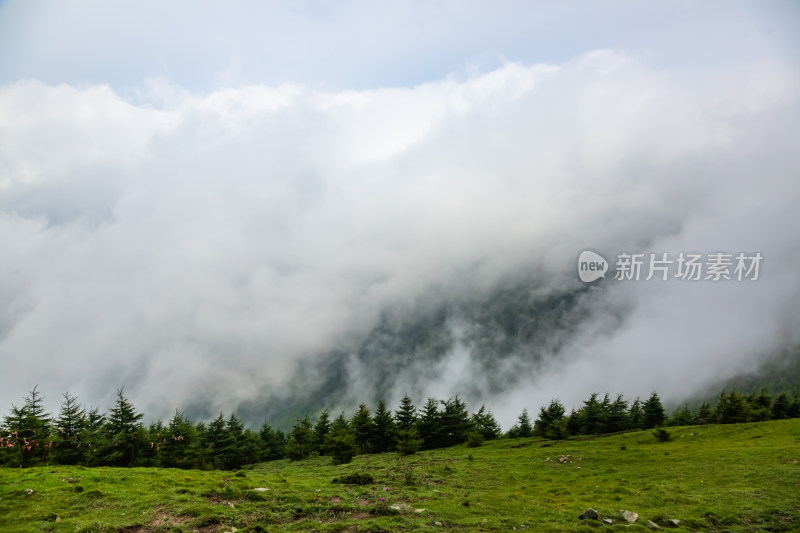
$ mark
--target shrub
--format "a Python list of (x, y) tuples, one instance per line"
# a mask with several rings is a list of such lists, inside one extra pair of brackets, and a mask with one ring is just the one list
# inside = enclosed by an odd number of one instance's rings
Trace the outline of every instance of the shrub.
[(484, 438), (482, 434), (476, 431), (472, 431), (468, 436), (467, 441), (467, 446), (472, 448), (481, 446), (484, 442)]
[(368, 485), (374, 483), (374, 478), (370, 474), (364, 473), (355, 473), (347, 475), (332, 479), (332, 483), (343, 484), (364, 485)]
[(662, 428), (656, 428), (653, 432), (653, 436), (660, 442), (666, 442), (671, 440), (671, 434), (666, 430)]

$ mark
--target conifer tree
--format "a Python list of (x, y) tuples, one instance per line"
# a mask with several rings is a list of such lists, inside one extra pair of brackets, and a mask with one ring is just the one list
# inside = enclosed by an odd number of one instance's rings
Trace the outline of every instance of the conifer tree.
[(327, 409), (324, 409), (320, 414), (314, 427), (314, 436), (313, 447), (320, 455), (327, 455), (326, 443), (328, 435), (330, 432), (330, 416)]
[(416, 426), (417, 418), (416, 409), (412, 402), (411, 398), (406, 394), (402, 399), (399, 408), (395, 413), (395, 417), (397, 429), (401, 431), (407, 431), (412, 429)]
[(525, 438), (533, 436), (533, 429), (527, 409), (525, 407), (518, 418), (517, 422), (510, 432), (509, 436), (513, 438)]
[(642, 404), (641, 400), (637, 397), (632, 403), (628, 413), (628, 429), (644, 429), (644, 413), (642, 408)]
[(697, 416), (695, 422), (697, 424), (705, 424), (711, 422), (713, 417), (713, 414), (708, 403), (704, 402), (698, 410)]
[(262, 448), (261, 460), (266, 461), (270, 461), (280, 459), (284, 457), (284, 449), (286, 444), (284, 434), (280, 431), (274, 430), (265, 420), (259, 431), (259, 437), (261, 441), (261, 450)]
[(497, 438), (501, 433), (501, 429), (491, 411), (487, 410), (484, 405), (481, 405), (480, 409), (472, 415), (472, 424), (476, 431), (481, 435), (484, 440), (491, 440)]
[(368, 453), (373, 439), (373, 426), (371, 414), (365, 403), (361, 403), (349, 424), (355, 443), (358, 447), (360, 453)]
[(441, 414), (439, 410), (439, 401), (434, 398), (428, 398), (424, 406), (420, 411), (417, 426), (418, 435), (421, 440), (421, 447), (424, 449), (433, 449), (441, 446)]
[(107, 464), (114, 466), (133, 466), (144, 443), (141, 420), (144, 414), (137, 413), (133, 405), (124, 395), (124, 388), (119, 388), (116, 394), (117, 398), (114, 407), (110, 409), (104, 428), (107, 439), (104, 460)]
[(784, 392), (776, 396), (771, 406), (771, 417), (774, 419), (784, 419), (789, 418), (789, 416), (791, 405), (791, 400), (788, 394)]
[(73, 465), (78, 464), (84, 461), (84, 452), (88, 448), (82, 445), (82, 438), (86, 425), (86, 416), (85, 409), (81, 407), (76, 398), (68, 393), (63, 394), (64, 399), (61, 405), (59, 414), (55, 421), (55, 427), (53, 431), (53, 446), (50, 453), (54, 461), (60, 464)]
[(382, 399), (377, 405), (373, 419), (373, 425), (372, 429), (373, 435), (373, 444), (372, 448), (375, 453), (382, 453), (394, 450), (397, 442), (396, 427), (391, 412), (388, 410), (385, 402)]
[(597, 434), (603, 432), (605, 425), (605, 415), (602, 404), (598, 399), (598, 393), (592, 393), (589, 399), (584, 401), (584, 405), (581, 410), (582, 414), (582, 426), (581, 433), (586, 434)]
[(161, 464), (165, 466), (188, 469), (192, 467), (195, 463), (195, 458), (193, 452), (194, 447), (197, 437), (197, 432), (194, 424), (179, 411), (176, 409), (174, 414), (167, 427), (167, 444), (165, 452), (162, 456)]
[(471, 419), (465, 403), (457, 395), (446, 401), (441, 402), (443, 407), (441, 417), (441, 432), (442, 440), (441, 445), (446, 447), (465, 442), (472, 428)]
[(610, 404), (606, 418), (606, 431), (612, 433), (622, 431), (626, 429), (628, 425), (628, 403), (624, 398), (622, 394), (618, 394), (615, 400)]
[(564, 419), (565, 407), (558, 399), (552, 399), (547, 407), (542, 406), (538, 417), (534, 424), (534, 428), (533, 433), (541, 437), (550, 438), (563, 438), (566, 430), (566, 426), (562, 427), (561, 421)]
[(307, 414), (303, 419), (297, 419), (296, 422), (288, 436), (285, 451), (286, 456), (293, 460), (297, 460), (305, 458), (309, 455), (312, 450), (314, 438), (313, 427)]
[(657, 393), (653, 392), (649, 398), (644, 404), (643, 408), (644, 424), (644, 429), (648, 429), (663, 426), (666, 418), (665, 412), (663, 406)]
[(86, 413), (86, 425), (81, 437), (81, 446), (83, 449), (82, 453), (85, 454), (85, 460), (89, 466), (96, 466), (101, 464), (104, 450), (106, 449), (108, 441), (104, 430), (106, 418), (97, 407), (93, 407)]

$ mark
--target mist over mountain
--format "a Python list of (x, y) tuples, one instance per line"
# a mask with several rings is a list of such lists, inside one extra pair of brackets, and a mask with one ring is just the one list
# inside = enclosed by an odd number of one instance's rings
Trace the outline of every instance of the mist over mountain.
[[(285, 65), (278, 79), (261, 62), (278, 64), (282, 41), (261, 43), (243, 64), (232, 59), (212, 75), (143, 66), (142, 73), (63, 75), (29, 35), (75, 35), (59, 20), (17, 1), (0, 5), (0, 55), (17, 48), (38, 61), (0, 60), (0, 408), (11, 406), (37, 384), (52, 412), (67, 390), (86, 405), (108, 409), (119, 387), (150, 420), (169, 417), (177, 408), (198, 420), (236, 411), (252, 424), (289, 422), (297, 415), (384, 399), (393, 406), (406, 392), (417, 402), (459, 394), (475, 410), (484, 402), (507, 428), (520, 413), (559, 397), (570, 409), (595, 391), (645, 397), (656, 389), (666, 403), (680, 401), (732, 376), (757, 369), (767, 356), (800, 343), (800, 227), (797, 223), (800, 165), (800, 86), (793, 7), (766, 9), (692, 7), (668, 18), (620, 4), (603, 17), (615, 30), (589, 31), (598, 13), (583, 12), (569, 45), (547, 54), (527, 23), (503, 24), (518, 9), (543, 25), (532, 7), (484, 12), (489, 7), (413, 4), (407, 17), (375, 8), (389, 35), (363, 22), (363, 8), (331, 7), (325, 17), (279, 10), (275, 14), (315, 35), (365, 35), (394, 49), (311, 39), (324, 73), (347, 67), (329, 83), (309, 64)], [(614, 280), (615, 259), (621, 254), (761, 254), (758, 280)], [(578, 256), (590, 248), (611, 263), (605, 279), (586, 286), (577, 276)], [(480, 51), (452, 55), (477, 38), (475, 32), (445, 34), (425, 24), (451, 22), (455, 17), (472, 30), (493, 22)], [(397, 23), (424, 39), (411, 59), (393, 39)], [(197, 15), (236, 43), (238, 27), (198, 11)], [(143, 46), (125, 57), (155, 62), (153, 48)], [(438, 53), (429, 72), (410, 69), (428, 58), (428, 44)], [(204, 55), (177, 53), (155, 63), (186, 62)], [(621, 34), (625, 28), (670, 29), (668, 33)], [(26, 20), (40, 32), (22, 32), (7, 20)], [(537, 26), (542, 42), (555, 43), (550, 26)], [(106, 50), (101, 39), (74, 50)], [(376, 68), (385, 75), (347, 82)], [(546, 10), (568, 21), (571, 11)], [(237, 76), (237, 65), (260, 65)], [(170, 44), (172, 31), (156, 36)]]

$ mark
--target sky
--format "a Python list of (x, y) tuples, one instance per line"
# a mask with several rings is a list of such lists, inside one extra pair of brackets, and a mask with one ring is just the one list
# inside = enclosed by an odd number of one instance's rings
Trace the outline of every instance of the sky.
[[(567, 357), (547, 367), (528, 368), (521, 383), (485, 401), (507, 428), (524, 405), (533, 410), (557, 396), (572, 406), (591, 391), (646, 395), (653, 390), (676, 402), (711, 382), (755, 366), (772, 352), (800, 342), (800, 234), (795, 205), (799, 198), (800, 8), (796, 2), (298, 2), (73, 2), (4, 0), (0, 7), (0, 409), (11, 406), (37, 385), (53, 412), (67, 390), (86, 404), (108, 409), (119, 386), (149, 417), (162, 417), (200, 399), (225, 412), (269, 394), (303, 394), (295, 378), (298, 368), (315, 368), (331, 350), (365, 336), (388, 308), (414, 312), (433, 298), (478, 293), (527, 276), (556, 291), (578, 289), (577, 256), (587, 247), (612, 258), (621, 251), (762, 253), (764, 260), (758, 281), (634, 282), (610, 284), (587, 304), (592, 316), (565, 340)], [(445, 398), (474, 378), (468, 347), (460, 346), (415, 389)], [(382, 389), (355, 366), (350, 368), (354, 395)], [(393, 382), (385, 391), (394, 402), (406, 383)]]

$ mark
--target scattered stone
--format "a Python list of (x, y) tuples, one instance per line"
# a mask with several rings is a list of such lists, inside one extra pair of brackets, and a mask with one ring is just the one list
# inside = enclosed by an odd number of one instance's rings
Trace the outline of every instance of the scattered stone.
[(25, 489), (25, 493), (30, 495), (34, 493), (34, 490), (32, 489)]
[(253, 491), (260, 492), (270, 491), (272, 489), (268, 488), (262, 487), (252, 488)]
[(548, 462), (552, 462), (550, 458), (548, 457), (543, 461)]
[(620, 511), (623, 518), (627, 521), (631, 523), (635, 523), (638, 519), (639, 515), (637, 513), (629, 511), (623, 510), (621, 511)]
[(646, 522), (649, 527), (653, 529), (661, 529), (659, 526), (652, 521), (651, 520), (647, 520), (647, 522)]
[(599, 515), (598, 511), (595, 510), (591, 508), (588, 508), (583, 514), (579, 515), (579, 519), (584, 520), (584, 519), (588, 519), (599, 520), (600, 515)]
[(424, 508), (420, 508), (413, 511), (416, 513), (421, 513), (426, 512), (429, 510)]
[(558, 459), (559, 463), (564, 463), (568, 462), (568, 461), (571, 456), (567, 455), (560, 455)]
[(671, 527), (678, 527), (681, 520), (677, 519), (670, 519), (669, 518), (668, 523), (670, 526)]
[(320, 492), (323, 490), (319, 489), (315, 489), (315, 492)]
[(442, 527), (443, 525), (443, 523), (439, 521), (437, 521), (433, 524), (436, 526)]
[(613, 525), (615, 521), (609, 518), (605, 518), (601, 520), (608, 525)]
[(390, 509), (393, 509), (399, 511), (407, 511), (412, 509), (413, 508), (409, 505), (404, 503), (397, 503), (399, 504), (394, 504), (389, 506)]

